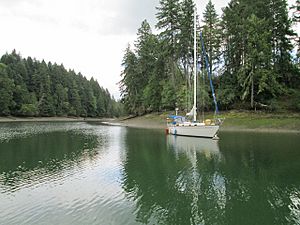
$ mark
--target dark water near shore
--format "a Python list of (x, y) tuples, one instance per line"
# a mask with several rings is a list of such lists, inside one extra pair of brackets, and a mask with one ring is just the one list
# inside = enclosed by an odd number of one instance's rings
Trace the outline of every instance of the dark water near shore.
[(300, 224), (300, 134), (276, 134), (225, 132), (220, 134), (221, 139), (217, 141), (196, 138), (165, 136), (163, 131), (103, 126), (96, 123), (8, 123), (0, 124), (0, 224), (143, 224), (294, 224)]

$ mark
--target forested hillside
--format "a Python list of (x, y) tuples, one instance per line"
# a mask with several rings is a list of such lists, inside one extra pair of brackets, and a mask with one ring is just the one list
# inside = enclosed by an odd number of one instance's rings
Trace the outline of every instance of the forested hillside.
[[(285, 0), (231, 0), (223, 10), (222, 15), (218, 15), (211, 0), (205, 7), (202, 21), (198, 21), (198, 36), (200, 29), (203, 33), (204, 40), (209, 58), (216, 94), (221, 110), (236, 109), (260, 109), (273, 111), (288, 110), (300, 111), (300, 41), (299, 37), (293, 29), (293, 24), (300, 22), (299, 14), (300, 0), (296, 0), (296, 5), (290, 8)], [(143, 21), (137, 33), (137, 39), (133, 46), (128, 45), (123, 58), (123, 70), (121, 76), (120, 88), (123, 102), (129, 113), (138, 114), (154, 111), (171, 110), (178, 106), (180, 110), (186, 111), (190, 109), (192, 104), (193, 54), (193, 20), (194, 4), (193, 0), (160, 0), (156, 15), (158, 22), (156, 26), (159, 34), (154, 34), (148, 22)], [(205, 108), (205, 110), (213, 110), (210, 89), (200, 53), (197, 58), (200, 62), (198, 108)], [(292, 12), (292, 18), (289, 17), (288, 11)], [(199, 44), (198, 53), (201, 48)]]
[(96, 80), (92, 79), (88, 80), (80, 73), (76, 74), (74, 71), (65, 69), (63, 65), (59, 65), (36, 60), (29, 57), (26, 60), (14, 51), (10, 54), (6, 54), (1, 57), (0, 64), (0, 115), (5, 116), (9, 115), (18, 116), (62, 116), (105, 117), (118, 116), (120, 112), (120, 106), (111, 96), (109, 92), (101, 87)]

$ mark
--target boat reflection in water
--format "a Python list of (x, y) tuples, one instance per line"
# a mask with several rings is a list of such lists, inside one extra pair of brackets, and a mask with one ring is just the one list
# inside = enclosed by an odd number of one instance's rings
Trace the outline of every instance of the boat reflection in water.
[(128, 129), (126, 135), (126, 158), (121, 183), (127, 198), (135, 204), (135, 208), (134, 213), (136, 217), (136, 221), (143, 224), (182, 224), (221, 224), (220, 222), (224, 220), (224, 208), (226, 204), (225, 182), (224, 178), (220, 172), (220, 168), (223, 158), (219, 150), (217, 140), (176, 136), (170, 135), (162, 136), (160, 132), (132, 129)]
[(212, 158), (212, 156), (221, 158), (221, 155), (219, 150), (218, 141), (216, 140), (205, 138), (199, 138), (182, 136), (178, 136), (168, 135), (167, 138), (168, 149), (173, 149), (176, 155), (180, 154), (185, 153), (192, 163), (196, 163), (197, 160), (196, 155), (197, 153), (202, 154), (204, 154), (207, 159)]
[[(206, 138), (201, 138), (178, 136), (168, 136), (167, 141), (168, 149), (173, 150), (177, 159), (187, 158), (190, 164), (191, 165), (181, 170), (175, 182), (175, 187), (178, 193), (183, 193), (189, 196), (185, 204), (189, 206), (189, 209), (191, 224), (204, 224), (205, 222), (209, 222), (217, 223), (222, 220), (221, 218), (222, 213), (216, 213), (216, 211), (220, 212), (224, 212), (226, 204), (226, 192), (225, 179), (218, 170), (219, 165), (222, 163), (222, 155), (219, 150), (218, 141)], [(207, 207), (207, 202), (210, 202), (210, 207)]]

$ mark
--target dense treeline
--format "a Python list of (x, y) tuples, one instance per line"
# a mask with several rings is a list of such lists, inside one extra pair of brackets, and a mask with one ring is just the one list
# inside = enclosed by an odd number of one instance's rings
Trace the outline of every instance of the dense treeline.
[(10, 54), (6, 54), (1, 57), (0, 64), (0, 115), (5, 116), (9, 115), (18, 116), (69, 116), (96, 117), (118, 116), (120, 112), (120, 105), (113, 99), (108, 91), (99, 86), (98, 82), (92, 78), (88, 80), (80, 73), (76, 74), (73, 70), (66, 70), (63, 65), (59, 65), (36, 60), (29, 57), (26, 59), (22, 58), (15, 50)]
[[(202, 31), (212, 74), (217, 97), (221, 109), (253, 109), (260, 108), (270, 110), (286, 109), (291, 110), (300, 110), (300, 65), (299, 61), (300, 47), (300, 39), (292, 28), (293, 23), (299, 22), (299, 13), (300, 1), (296, 0), (296, 5), (289, 9), (286, 0), (231, 0), (219, 17), (211, 0), (205, 8), (202, 22), (198, 21), (197, 29)], [(160, 4), (157, 8), (157, 24), (158, 34), (153, 34), (148, 21), (143, 21), (137, 33), (137, 39), (133, 47), (127, 46), (123, 60), (123, 69), (120, 85), (122, 99), (128, 112), (135, 114), (179, 108), (187, 111), (191, 106), (192, 99), (193, 59), (193, 20), (194, 4), (193, 0), (160, 0)], [(198, 106), (210, 111), (213, 107), (202, 57), (200, 53), (197, 58), (200, 62), (199, 82), (201, 86), (198, 91), (200, 100)], [(289, 18), (288, 11), (293, 10), (293, 18)], [(199, 44), (198, 52), (202, 49)]]

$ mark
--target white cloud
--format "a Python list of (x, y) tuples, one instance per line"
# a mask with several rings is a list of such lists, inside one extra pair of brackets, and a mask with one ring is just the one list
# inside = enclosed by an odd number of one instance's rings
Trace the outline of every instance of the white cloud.
[(109, 89), (111, 93), (118, 97), (118, 88), (116, 84), (120, 79), (121, 63), (124, 49), (126, 48), (128, 42), (132, 42), (134, 38), (134, 33), (124, 32), (119, 35), (117, 26), (109, 27), (117, 13), (113, 11), (113, 7), (108, 7), (107, 3), (99, 4), (93, 0), (84, 2), (77, 0), (73, 1), (67, 0), (40, 1), (40, 4), (36, 4), (29, 1), (19, 0), (3, 5), (6, 7), (0, 7), (0, 23), (2, 31), (0, 38), (0, 55), (15, 49), (21, 53), (23, 57), (31, 56), (40, 60), (42, 59), (60, 64), (63, 63), (66, 68), (73, 68), (77, 71), (90, 78), (92, 76), (98, 80), (101, 86)]
[[(76, 72), (80, 72), (89, 78), (93, 76), (99, 81), (100, 85), (108, 89), (115, 97), (119, 96), (117, 83), (120, 79), (121, 67), (121, 63), (127, 43), (134, 41), (137, 30), (144, 19), (148, 20), (153, 27), (156, 23), (155, 16), (159, 0), (130, 0), (126, 1), (118, 0), (50, 0), (0, 0), (0, 25), (1, 29), (0, 42), (0, 55), (15, 49), (21, 53), (23, 57), (31, 56), (40, 60), (44, 59), (47, 61), (55, 62), (59, 64), (63, 63), (66, 68), (75, 69)], [(218, 13), (221, 14), (221, 7), (225, 7), (229, 0), (224, 0), (220, 1), (212, 1), (215, 3)], [(198, 2), (198, 9), (200, 15), (203, 11), (208, 0)]]

